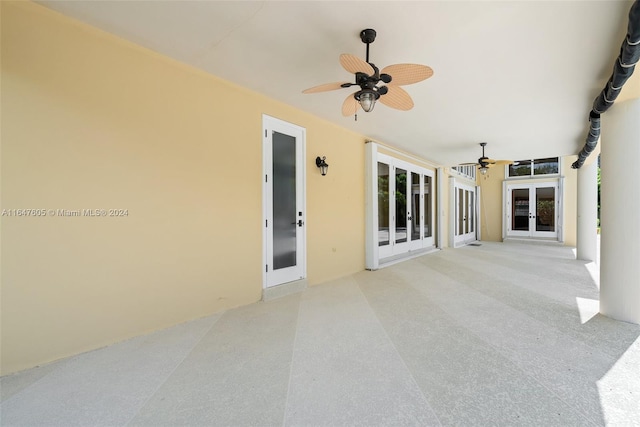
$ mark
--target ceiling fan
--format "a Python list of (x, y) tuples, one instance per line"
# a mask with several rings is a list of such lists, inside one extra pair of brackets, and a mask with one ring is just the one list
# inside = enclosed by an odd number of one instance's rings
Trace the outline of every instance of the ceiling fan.
[(461, 166), (478, 165), (478, 169), (482, 175), (486, 175), (488, 168), (496, 164), (514, 164), (514, 161), (504, 160), (494, 160), (489, 158), (485, 156), (485, 147), (487, 144), (486, 142), (482, 142), (478, 144), (482, 147), (482, 155), (477, 162), (473, 163), (465, 163), (458, 165)]
[[(377, 32), (371, 28), (360, 31), (360, 38), (366, 45), (366, 61), (350, 54), (340, 54), (340, 63), (344, 69), (355, 75), (355, 83), (343, 82), (330, 83), (317, 86), (304, 90), (305, 94), (335, 90), (352, 86), (359, 86), (360, 90), (347, 96), (342, 106), (342, 115), (347, 116), (356, 114), (360, 106), (366, 112), (372, 111), (377, 100), (389, 107), (403, 111), (410, 110), (414, 105), (412, 98), (401, 86), (416, 83), (433, 76), (433, 70), (428, 66), (416, 64), (399, 64), (391, 65), (379, 70), (373, 63), (369, 62), (369, 45), (375, 41)], [(378, 86), (379, 81), (387, 85)]]

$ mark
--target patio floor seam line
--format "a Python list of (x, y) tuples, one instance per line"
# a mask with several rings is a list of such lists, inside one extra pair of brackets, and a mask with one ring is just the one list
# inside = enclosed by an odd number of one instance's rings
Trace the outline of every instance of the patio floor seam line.
[(436, 411), (434, 410), (424, 392), (418, 383), (409, 367), (394, 343), (375, 310), (371, 305), (368, 298), (361, 288), (359, 282), (354, 279), (354, 281), (360, 294), (361, 294), (382, 330), (385, 336), (389, 341), (394, 351), (400, 359), (402, 364), (410, 375), (412, 381), (423, 398), (429, 409), (433, 414), (441, 427), (444, 426), (441, 421)]
[(129, 426), (132, 421), (139, 415), (141, 411), (166, 383), (177, 370), (191, 354), (194, 350), (211, 331), (218, 322), (226, 312), (226, 310), (217, 316), (217, 317), (211, 325), (201, 336), (194, 344), (191, 348), (181, 359), (159, 384), (153, 392), (149, 394), (145, 400), (125, 423), (123, 423), (123, 426)]
[(282, 420), (282, 426), (285, 427), (286, 425), (286, 421), (289, 408), (289, 398), (291, 387), (291, 383), (294, 366), (295, 355), (296, 351), (296, 345), (298, 340), (298, 336), (300, 320), (301, 309), (302, 303), (302, 294), (299, 295), (298, 302), (298, 306), (295, 325), (295, 330), (291, 353), (291, 358), (289, 364), (289, 374), (287, 384), (287, 388), (285, 398), (285, 403)]

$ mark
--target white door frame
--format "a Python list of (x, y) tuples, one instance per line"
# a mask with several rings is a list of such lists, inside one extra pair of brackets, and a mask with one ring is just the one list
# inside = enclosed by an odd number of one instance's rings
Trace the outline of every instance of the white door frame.
[[(263, 288), (265, 288), (306, 278), (307, 274), (306, 267), (307, 262), (306, 237), (306, 167), (305, 163), (306, 153), (306, 129), (279, 119), (263, 114), (262, 118), (263, 126), (262, 132), (263, 148), (263, 172), (261, 176), (263, 192), (263, 217), (262, 221), (263, 235)], [(296, 209), (299, 213), (294, 220), (301, 221), (301, 226), (296, 227), (296, 262), (294, 266), (273, 271), (273, 210), (272, 206), (273, 186), (272, 172), (273, 167), (272, 158), (272, 141), (273, 131), (295, 137), (296, 141)]]
[[(379, 153), (377, 144), (369, 141), (365, 147), (366, 160), (365, 164), (367, 180), (366, 197), (367, 204), (366, 215), (366, 245), (365, 254), (366, 268), (374, 270), (378, 268), (381, 260), (391, 260), (402, 257), (414, 251), (427, 249), (434, 247), (436, 234), (435, 228), (440, 224), (436, 215), (436, 201), (437, 190), (434, 171), (410, 162), (402, 160), (390, 155)], [(395, 226), (395, 216), (396, 190), (395, 173), (397, 167), (407, 171), (407, 196), (410, 200), (412, 192), (411, 174), (416, 173), (420, 176), (419, 218), (420, 238), (411, 240), (411, 229), (414, 212), (410, 202), (407, 211), (407, 242), (396, 243)], [(389, 186), (388, 191), (389, 215), (389, 245), (379, 246), (380, 237), (379, 222), (379, 190), (378, 163), (389, 165)], [(425, 222), (428, 217), (425, 212), (425, 177), (429, 177), (431, 181), (431, 194), (427, 195), (431, 200), (430, 212), (431, 224), (431, 237), (425, 237)]]
[[(430, 237), (424, 237), (425, 213), (424, 209), (425, 203), (424, 182), (426, 176), (430, 177), (432, 183), (431, 188), (432, 194), (434, 190), (433, 180), (434, 176), (434, 172), (430, 170), (396, 158), (382, 154), (378, 154), (376, 160), (376, 165), (379, 162), (389, 165), (389, 202), (390, 214), (389, 235), (390, 245), (379, 248), (379, 257), (382, 259), (392, 256), (399, 255), (413, 251), (434, 246), (433, 224), (431, 224), (432, 232)], [(396, 234), (395, 223), (397, 214), (395, 210), (396, 204), (396, 194), (397, 184), (395, 179), (396, 171), (399, 168), (406, 171), (407, 177), (406, 181), (407, 205), (405, 221), (407, 237), (405, 242), (396, 242)], [(412, 184), (411, 186), (412, 173), (418, 174), (420, 178), (420, 216), (419, 220), (420, 228), (420, 238), (412, 240), (411, 231), (411, 226), (414, 213), (410, 202), (412, 191)], [(432, 198), (431, 207), (431, 218), (433, 223), (435, 214), (434, 201)], [(376, 209), (375, 216), (379, 213)], [(378, 244), (377, 238), (375, 244)], [(429, 195), (433, 198), (433, 194)]]
[[(435, 201), (434, 197), (435, 187), (434, 172), (430, 170), (422, 168), (410, 167), (408, 171), (409, 194), (411, 194), (411, 201), (414, 202), (413, 175), (415, 172), (419, 177), (419, 192), (416, 194), (419, 196), (418, 205), (419, 216), (418, 221), (420, 239), (412, 239), (411, 235), (413, 226), (413, 221), (416, 217), (416, 213), (412, 202), (411, 215), (412, 220), (408, 221), (410, 229), (408, 231), (410, 240), (409, 242), (410, 250), (418, 250), (427, 247), (435, 247), (434, 227), (435, 229)], [(425, 234), (427, 225), (426, 221), (427, 217), (431, 217), (431, 224), (427, 224), (431, 227), (431, 236), (425, 238)], [(428, 197), (431, 197), (430, 215), (427, 216), (426, 208), (427, 204), (426, 202)], [(430, 192), (427, 192), (426, 183), (427, 177), (431, 180)]]
[[(479, 222), (479, 210), (478, 212), (479, 200), (477, 186), (464, 183), (458, 180), (454, 177), (450, 177), (451, 180), (450, 185), (450, 239), (452, 247), (464, 246), (477, 240), (478, 226)], [(459, 223), (458, 218), (460, 213), (458, 199), (459, 189), (462, 189), (465, 198), (463, 208), (464, 224), (470, 224), (471, 230), (465, 233), (464, 230), (459, 230)]]
[[(545, 181), (547, 182), (528, 183), (524, 184), (516, 183), (507, 183), (505, 186), (505, 202), (504, 207), (505, 217), (505, 231), (506, 237), (511, 237), (540, 238), (562, 240), (561, 226), (562, 220), (561, 186), (559, 181)], [(536, 226), (537, 207), (536, 198), (536, 191), (540, 188), (554, 188), (554, 219), (555, 231), (551, 232), (537, 231)], [(529, 217), (528, 226), (528, 230), (512, 230), (513, 217), (512, 194), (513, 190), (527, 190), (529, 198), (529, 212), (527, 212)]]

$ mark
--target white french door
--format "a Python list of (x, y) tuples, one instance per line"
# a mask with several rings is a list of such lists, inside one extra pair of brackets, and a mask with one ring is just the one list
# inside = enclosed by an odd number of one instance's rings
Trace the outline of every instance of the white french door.
[(535, 184), (515, 184), (507, 186), (506, 202), (507, 224), (507, 237), (527, 237), (558, 238), (559, 206), (557, 183), (537, 183)]
[(377, 234), (378, 258), (382, 259), (420, 249), (434, 246), (434, 227), (433, 172), (383, 154), (378, 154), (377, 169), (377, 185), (378, 207), (377, 218), (378, 230)]
[(305, 129), (289, 123), (264, 115), (263, 120), (263, 137), (264, 175), (263, 179), (264, 233), (264, 259), (265, 265), (264, 288), (306, 278), (306, 243), (304, 177), (305, 169), (304, 165)]
[(453, 198), (454, 204), (454, 246), (467, 244), (477, 240), (476, 231), (477, 217), (476, 219), (477, 205), (476, 191), (474, 187), (465, 185), (459, 183), (455, 183), (453, 188), (454, 192)]

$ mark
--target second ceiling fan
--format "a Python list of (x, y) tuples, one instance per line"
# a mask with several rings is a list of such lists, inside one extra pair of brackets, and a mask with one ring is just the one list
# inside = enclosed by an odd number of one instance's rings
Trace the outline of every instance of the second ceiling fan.
[[(346, 98), (342, 106), (342, 115), (347, 116), (356, 114), (360, 106), (366, 112), (372, 111), (377, 100), (389, 107), (404, 111), (412, 109), (414, 104), (409, 94), (399, 86), (416, 83), (433, 76), (433, 70), (428, 66), (417, 64), (399, 64), (391, 65), (379, 70), (373, 63), (369, 62), (369, 44), (374, 42), (376, 37), (376, 31), (372, 29), (361, 30), (360, 37), (362, 42), (366, 44), (366, 62), (353, 54), (340, 54), (340, 63), (344, 69), (355, 75), (355, 83), (339, 82), (320, 85), (304, 90), (303, 93), (315, 93), (347, 88), (355, 85), (361, 88)], [(379, 86), (380, 81), (386, 85)]]
[(477, 165), (479, 170), (482, 175), (486, 175), (488, 168), (496, 164), (501, 164), (505, 165), (514, 164), (514, 162), (509, 160), (497, 160), (491, 159), (485, 156), (485, 147), (487, 144), (487, 142), (482, 142), (478, 144), (482, 147), (482, 155), (477, 162), (473, 163), (463, 163), (458, 166), (466, 166)]

